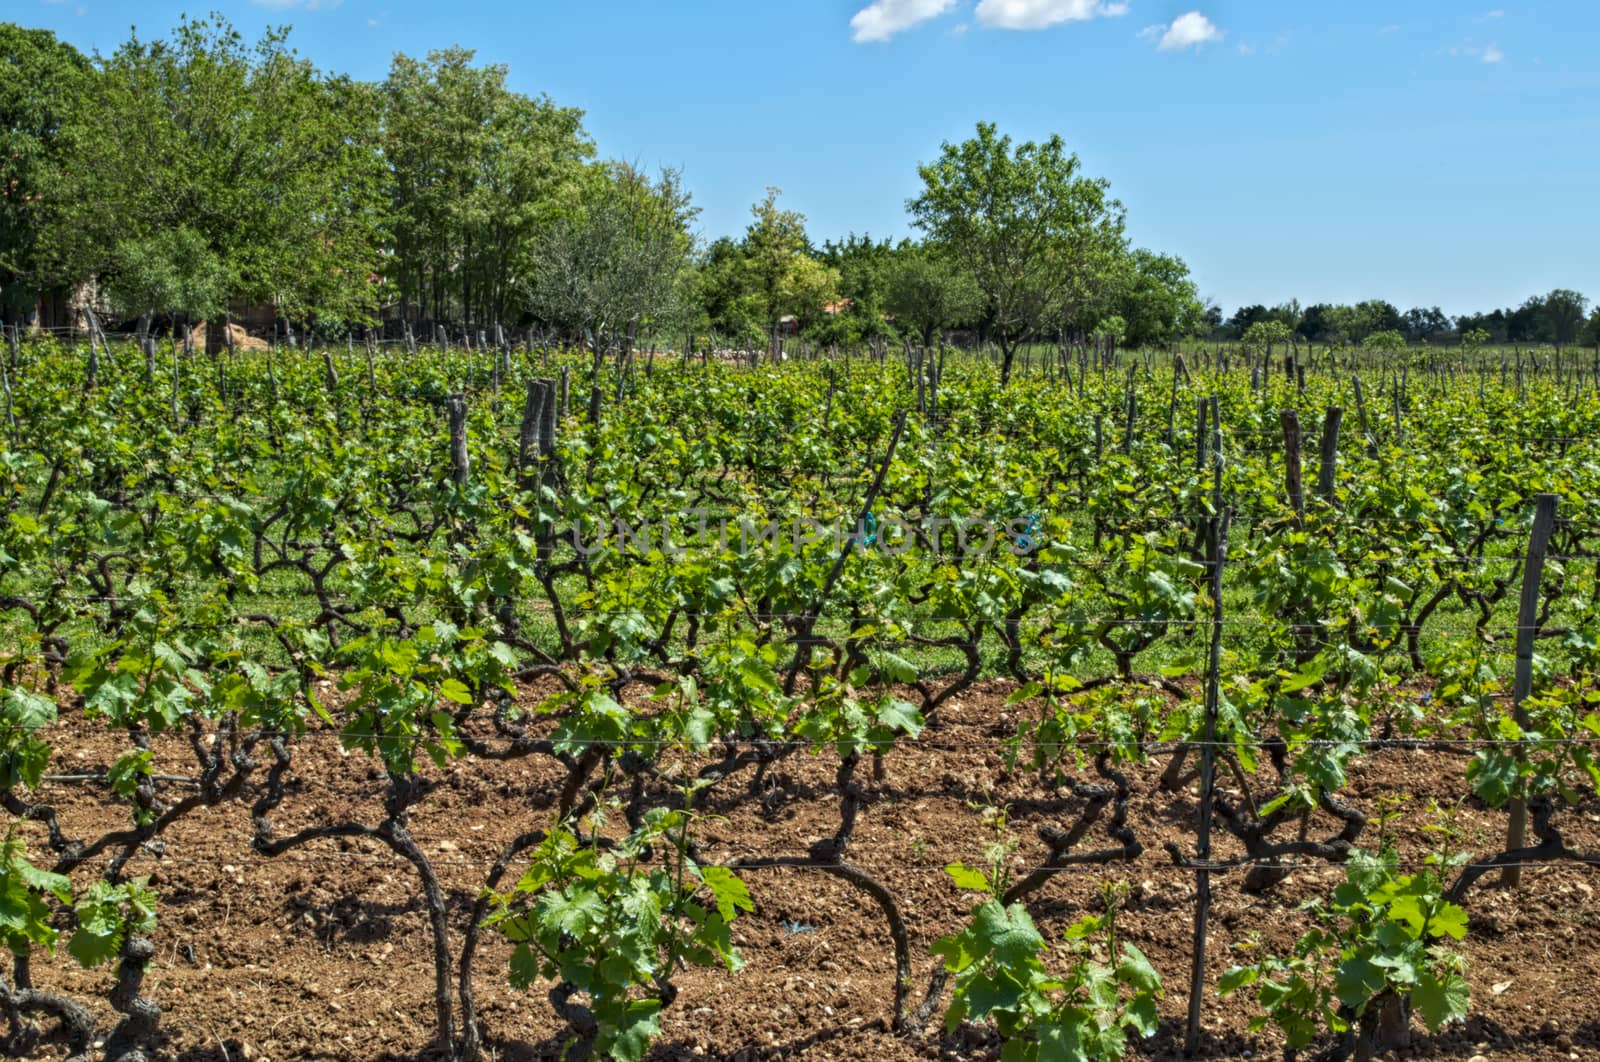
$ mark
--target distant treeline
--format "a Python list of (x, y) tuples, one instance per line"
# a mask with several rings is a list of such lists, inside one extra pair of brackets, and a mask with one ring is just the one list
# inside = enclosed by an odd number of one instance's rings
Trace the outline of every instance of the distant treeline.
[(1207, 324), (1216, 338), (1240, 338), (1256, 325), (1273, 321), (1284, 325), (1290, 335), (1313, 342), (1363, 342), (1377, 334), (1394, 333), (1410, 343), (1543, 344), (1600, 346), (1600, 306), (1586, 318), (1590, 300), (1572, 289), (1555, 289), (1547, 294), (1531, 296), (1517, 307), (1450, 317), (1438, 307), (1415, 307), (1403, 312), (1384, 300), (1369, 300), (1353, 305), (1314, 304), (1303, 308), (1297, 299), (1271, 307), (1255, 305), (1241, 307), (1225, 321), (1218, 307), (1207, 307)]
[(473, 52), (453, 47), (418, 59), (399, 53), (380, 83), (319, 70), (291, 50), (285, 28), (248, 43), (224, 18), (183, 20), (164, 40), (131, 36), (111, 54), (87, 57), (49, 32), (0, 22), (0, 307), (6, 323), (77, 325), (88, 308), (121, 323), (164, 328), (205, 319), (217, 344), (229, 314), (275, 331), (312, 327), (324, 336), (375, 325), (418, 335), (504, 328), (608, 348), (650, 341), (764, 349), (793, 334), (814, 345), (936, 341), (956, 329), (995, 347), (1007, 374), (1019, 344), (1093, 335), (1129, 345), (1165, 344), (1187, 336), (1243, 336), (1255, 322), (1274, 320), (1308, 339), (1358, 341), (1393, 328), (1423, 339), (1481, 326), (1493, 339), (1570, 342), (1584, 324), (1581, 297), (1573, 323), (1564, 292), (1472, 322), (1451, 322), (1436, 310), (1400, 314), (1390, 305), (1246, 307), (1228, 321), (1200, 298), (1183, 260), (1129, 244), (1123, 207), (1103, 180), (1087, 176), (1059, 137), (1017, 144), (987, 123), (916, 169), (923, 187), (906, 205), (918, 238), (894, 242), (856, 235), (816, 245), (799, 213), (781, 208), (775, 187), (755, 205), (745, 233), (701, 243), (682, 174), (600, 159), (578, 110), (509, 90), (505, 66), (475, 64)]

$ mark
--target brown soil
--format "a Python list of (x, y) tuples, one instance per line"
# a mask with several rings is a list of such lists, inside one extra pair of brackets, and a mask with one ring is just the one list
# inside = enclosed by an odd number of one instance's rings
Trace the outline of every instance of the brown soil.
[[(430, 944), (415, 874), (385, 849), (363, 841), (321, 842), (269, 860), (251, 852), (249, 806), (237, 803), (189, 815), (165, 835), (165, 855), (141, 854), (129, 869), (150, 875), (161, 899), (156, 957), (144, 992), (162, 1006), (169, 1055), (189, 1062), (253, 1059), (427, 1058), (432, 1025)], [(757, 909), (734, 926), (747, 966), (739, 973), (693, 970), (680, 976), (681, 996), (666, 1012), (653, 1059), (994, 1059), (999, 1043), (979, 1028), (901, 1038), (887, 1031), (894, 960), (883, 917), (865, 896), (835, 878), (802, 868), (745, 871)], [(901, 902), (912, 937), (919, 997), (931, 966), (927, 945), (961, 925), (974, 897), (957, 891), (941, 868), (952, 860), (981, 863), (989, 836), (978, 811), (988, 802), (1008, 805), (1017, 866), (1034, 865), (1046, 854), (1034, 828), (1073, 821), (1081, 801), (1046, 788), (1034, 774), (1007, 775), (995, 744), (1016, 725), (1001, 684), (986, 684), (946, 705), (941, 727), (890, 756), (882, 783), (862, 773), (872, 799), (856, 830), (850, 858), (882, 880)], [(1467, 896), (1472, 1018), (1436, 1036), (1418, 1033), (1407, 1057), (1525, 1059), (1600, 1058), (1600, 932), (1599, 880), (1580, 867), (1529, 870), (1519, 892), (1481, 885)], [(1031, 903), (1047, 936), (1098, 905), (1102, 881), (1126, 880), (1132, 886), (1119, 931), (1146, 952), (1164, 979), (1163, 1028), (1134, 1057), (1180, 1058), (1192, 934), (1194, 874), (1171, 865), (1163, 841), (1193, 849), (1194, 795), (1159, 791), (1154, 764), (1135, 772), (1129, 819), (1146, 853), (1132, 866), (1092, 867), (1058, 875)], [(411, 825), (452, 895), (452, 946), (457, 949), (471, 902), (491, 862), (510, 837), (547, 824), (560, 770), (548, 760), (494, 763), (465, 760), (447, 770), (444, 785), (416, 808)], [(748, 793), (749, 772), (717, 791), (709, 809), (727, 817), (704, 823), (706, 855), (716, 861), (757, 854), (800, 854), (838, 825), (833, 756), (800, 754), (774, 766), (758, 796)], [(1345, 798), (1373, 815), (1390, 794), (1407, 798), (1391, 828), (1404, 859), (1419, 860), (1433, 848), (1428, 803), (1453, 807), (1466, 791), (1463, 756), (1388, 750), (1356, 765)], [(362, 753), (342, 753), (331, 733), (299, 741), (292, 792), (275, 815), (279, 836), (319, 822), (381, 820), (381, 775)], [(1341, 871), (1324, 867), (1297, 871), (1271, 895), (1248, 895), (1238, 873), (1217, 874), (1207, 975), (1211, 983), (1252, 934), (1283, 950), (1308, 923), (1299, 903), (1332, 888)], [(477, 966), (476, 988), (490, 1059), (557, 1058), (560, 1027), (542, 993), (520, 994), (506, 984), (507, 945), (491, 934)], [(1252, 1002), (1218, 998), (1211, 989), (1205, 1002), (1206, 1058), (1273, 1058), (1283, 1052), (1271, 1033), (1248, 1034)], [(47, 790), (71, 835), (83, 836), (124, 825), (121, 811), (95, 785), (54, 783)], [(59, 958), (36, 963), (35, 982), (91, 1003), (103, 1030), (112, 1025), (106, 970), (83, 972)], [(70, 719), (61, 724), (53, 770), (94, 773), (121, 751), (109, 737)], [(1457, 817), (1468, 849), (1490, 853), (1504, 832), (1504, 814), (1466, 803)], [(1600, 847), (1600, 816), (1592, 803), (1558, 819), (1576, 847)], [(156, 769), (193, 773), (182, 743), (162, 741)], [(1239, 854), (1219, 829), (1216, 858)], [(1108, 845), (1102, 822), (1084, 845)], [(60, 1045), (46, 1042), (37, 1058), (60, 1058)], [(1375, 821), (1361, 841), (1376, 844)], [(36, 858), (44, 838), (29, 836)]]

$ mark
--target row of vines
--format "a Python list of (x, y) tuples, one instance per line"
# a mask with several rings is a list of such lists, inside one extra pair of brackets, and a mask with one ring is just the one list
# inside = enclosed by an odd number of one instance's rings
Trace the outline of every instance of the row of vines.
[[(1159, 970), (1116, 929), (1117, 895), (1060, 934), (1039, 928), (1037, 905), (1066, 870), (1104, 865), (1108, 880), (1158, 864), (1222, 886), (1270, 894), (1308, 863), (1346, 870), (1293, 950), (1234, 965), (1215, 988), (1251, 997), (1286, 1047), (1368, 1057), (1415, 1020), (1435, 1029), (1468, 1013), (1460, 950), (1475, 895), (1531, 865), (1600, 862), (1562, 831), (1600, 792), (1600, 381), (1581, 366), (1407, 363), (1329, 349), (1306, 361), (1221, 350), (1183, 357), (1063, 348), (1005, 390), (985, 359), (956, 354), (811, 359), (753, 368), (686, 359), (436, 347), (205, 355), (95, 340), (16, 343), (5, 353), (0, 495), (0, 802), (9, 817), (0, 862), (0, 931), (14, 958), (0, 991), (14, 1053), (50, 1037), (121, 1062), (156, 1056), (164, 1014), (142, 987), (163, 925), (150, 870), (182, 854), (163, 840), (181, 818), (226, 804), (247, 808), (251, 847), (266, 859), (357, 838), (409, 867), (425, 903), (437, 1052), (477, 1059), (487, 1036), (473, 990), (486, 936), (509, 942), (509, 966), (493, 974), (541, 996), (566, 1030), (567, 1057), (642, 1058), (690, 966), (739, 971), (732, 924), (761, 905), (765, 872), (782, 867), (839, 878), (881, 913), (898, 976), (882, 1010), (894, 1031), (990, 1023), (1011, 1059), (1115, 1058), (1156, 1027), (1188, 970)], [(965, 930), (919, 952), (906, 929), (915, 912), (859, 856), (855, 833), (905, 747), (939, 740), (942, 710), (981, 680), (1009, 681), (1012, 728), (996, 748), (1033, 785), (1049, 824), (949, 867), (949, 886), (977, 899)], [(409, 827), (452, 764), (468, 759), (556, 764), (560, 787), (506, 813), (524, 819), (462, 911)], [(1464, 757), (1474, 805), (1504, 811), (1506, 835), (1482, 851), (1446, 839), (1426, 858), (1385, 845), (1379, 810), (1348, 798), (1351, 766), (1393, 748)], [(758, 799), (767, 775), (797, 755), (829, 763), (839, 819), (812, 848), (710, 859), (701, 832), (711, 803)], [(331, 817), (291, 831), (299, 752), (331, 739), (377, 770), (382, 817)], [(63, 745), (93, 729), (124, 749), (98, 787), (126, 813), (118, 829), (80, 837), (47, 799)], [(30, 957), (59, 946), (84, 967), (107, 965), (113, 1023), (37, 978)], [(1160, 845), (1128, 809), (1140, 777), (1174, 795), (1196, 842)], [(159, 772), (157, 743), (181, 743), (193, 773)], [(1005, 828), (974, 815), (974, 839)]]

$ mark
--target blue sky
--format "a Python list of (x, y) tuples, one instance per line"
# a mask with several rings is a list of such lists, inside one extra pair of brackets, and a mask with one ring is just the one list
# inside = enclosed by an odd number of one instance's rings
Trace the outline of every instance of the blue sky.
[[(986, 119), (1021, 140), (1060, 132), (1091, 174), (1107, 177), (1127, 208), (1135, 242), (1185, 257), (1203, 290), (1230, 311), (1241, 302), (1344, 301), (1375, 297), (1460, 311), (1507, 304), (1560, 285), (1600, 298), (1600, 4), (1593, 0), (1308, 3), (1279, 0), (710, 0), (700, 1), (212, 0), (246, 34), (290, 22), (294, 46), (323, 67), (380, 79), (392, 54), (460, 44), (509, 67), (512, 87), (582, 108), (602, 155), (684, 167), (706, 237), (740, 232), (767, 184), (783, 188), (783, 204), (806, 213), (812, 237), (908, 235), (903, 201), (918, 189), (915, 166)], [(163, 35), (186, 9), (200, 15), (207, 5), (133, 0), (6, 0), (1, 17), (54, 30), (81, 48), (111, 51), (135, 24), (144, 37)]]

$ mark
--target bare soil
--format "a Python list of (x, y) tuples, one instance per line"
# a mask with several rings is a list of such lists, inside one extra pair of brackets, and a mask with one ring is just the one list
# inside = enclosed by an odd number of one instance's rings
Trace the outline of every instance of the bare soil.
[[(386, 849), (365, 841), (327, 841), (268, 860), (251, 851), (249, 805), (236, 803), (191, 814), (166, 835), (164, 854), (140, 854), (129, 871), (149, 875), (161, 898), (156, 958), (144, 992), (162, 1006), (167, 1054), (185, 1062), (236, 1062), (240, 1059), (427, 1059), (433, 1030), (431, 950), (415, 873)], [(885, 922), (871, 900), (838, 879), (805, 868), (745, 871), (757, 909), (734, 926), (747, 966), (737, 974), (696, 970), (685, 973), (651, 1059), (902, 1059), (998, 1059), (999, 1041), (977, 1027), (900, 1038), (887, 1029), (895, 963)], [(927, 946), (961, 926), (975, 898), (957, 891), (942, 868), (955, 859), (978, 865), (991, 836), (979, 813), (986, 804), (1008, 807), (1017, 867), (1034, 866), (1047, 854), (1034, 829), (1073, 822), (1083, 802), (1027, 773), (1007, 773), (997, 746), (1018, 721), (1000, 682), (977, 686), (942, 709), (941, 726), (888, 756), (882, 781), (860, 774), (871, 796), (849, 854), (899, 898), (912, 938), (919, 996), (932, 965)], [(1519, 891), (1502, 891), (1485, 882), (1467, 896), (1471, 1020), (1432, 1037), (1419, 1030), (1406, 1058), (1600, 1059), (1600, 880), (1579, 866), (1529, 870)], [(1102, 882), (1129, 882), (1119, 933), (1146, 952), (1166, 983), (1161, 1032), (1136, 1048), (1135, 1057), (1180, 1058), (1192, 938), (1194, 874), (1172, 865), (1163, 841), (1194, 850), (1194, 793), (1160, 791), (1155, 763), (1134, 771), (1129, 821), (1146, 851), (1133, 865), (1080, 868), (1057, 875), (1031, 903), (1046, 935), (1099, 908)], [(516, 834), (547, 825), (561, 773), (545, 759), (498, 763), (469, 759), (453, 764), (411, 819), (451, 896), (454, 948), (489, 865)], [(777, 764), (752, 794), (747, 772), (715, 792), (708, 809), (726, 817), (703, 824), (709, 858), (802, 853), (837, 827), (836, 756), (799, 754)], [(1456, 808), (1463, 846), (1479, 854), (1497, 851), (1504, 814), (1464, 802), (1466, 757), (1406, 750), (1375, 753), (1356, 764), (1345, 798), (1375, 817), (1360, 842), (1375, 847), (1383, 800), (1404, 797), (1389, 829), (1404, 858), (1419, 860), (1436, 847), (1429, 802)], [(279, 835), (320, 822), (382, 820), (382, 776), (372, 761), (325, 732), (298, 740), (292, 792), (275, 816)], [(1309, 923), (1299, 903), (1333, 888), (1339, 868), (1301, 868), (1269, 895), (1249, 895), (1238, 872), (1217, 874), (1206, 978), (1211, 986), (1251, 937), (1283, 950)], [(508, 946), (491, 933), (477, 964), (476, 990), (490, 1059), (523, 1060), (559, 1058), (561, 1028), (543, 995), (514, 992), (506, 978)], [(1218, 998), (1210, 986), (1205, 1004), (1206, 1058), (1277, 1058), (1283, 1050), (1270, 1031), (1250, 1034), (1251, 1001)], [(125, 825), (126, 811), (93, 784), (55, 783), (47, 790), (70, 834), (84, 836)], [(55, 771), (101, 772), (121, 750), (109, 736), (67, 716), (57, 732)], [(108, 970), (81, 971), (61, 958), (36, 963), (35, 982), (87, 1002), (108, 1030)], [(1585, 850), (1600, 846), (1600, 809), (1592, 802), (1560, 817), (1568, 841)], [(158, 770), (193, 773), (182, 740), (158, 741)], [(1218, 829), (1216, 858), (1240, 852)], [(1109, 846), (1102, 822), (1084, 846)], [(60, 1044), (46, 1041), (36, 1057), (60, 1058)]]

